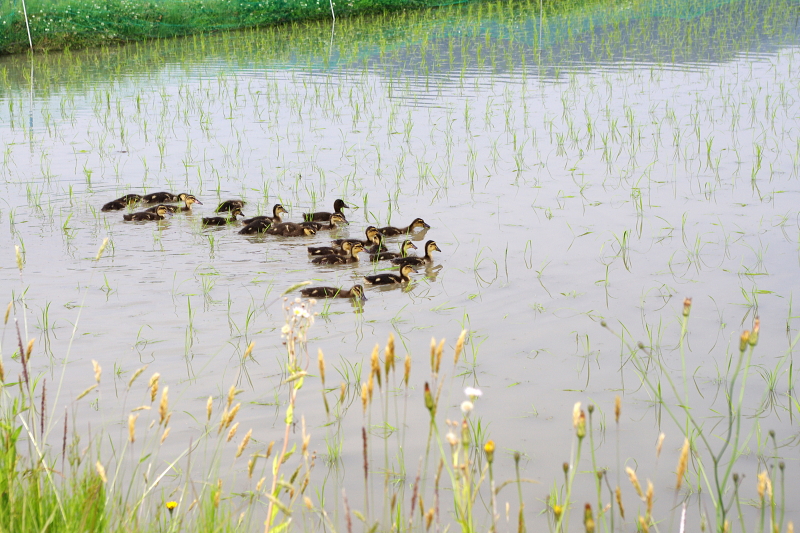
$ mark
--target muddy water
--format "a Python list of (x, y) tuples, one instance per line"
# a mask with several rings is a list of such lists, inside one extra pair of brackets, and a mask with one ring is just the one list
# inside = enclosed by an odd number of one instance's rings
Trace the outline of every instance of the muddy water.
[[(327, 426), (317, 381), (308, 381), (298, 404), (321, 457), (330, 455), (325, 439), (342, 438), (340, 462), (317, 464), (316, 475), (336, 507), (342, 486), (360, 502), (362, 461), (360, 383), (366, 379), (370, 352), (392, 332), (413, 361), (402, 459), (390, 459), (390, 468), (409, 489), (425, 447), (428, 429), (422, 399), (431, 336), (452, 346), (462, 328), (470, 330), (465, 362), (446, 365), (440, 417), (458, 418), (463, 386), (479, 386), (484, 393), (471, 417), (498, 444), (497, 477), (513, 477), (513, 451), (522, 452), (523, 476), (542, 483), (525, 488), (528, 508), (537, 512), (570, 455), (572, 405), (596, 402), (598, 461), (615, 472), (630, 464), (665, 493), (659, 506), (667, 517), (682, 429), (653, 398), (625, 347), (599, 324), (604, 320), (629, 343), (643, 342), (665, 366), (647, 370), (656, 383), (669, 372), (703, 424), (712, 427), (723, 410), (730, 358), (738, 352), (739, 334), (759, 315), (762, 329), (745, 390), (747, 446), (735, 469), (752, 481), (773, 449), (765, 434), (773, 429), (788, 469), (796, 469), (796, 399), (789, 367), (798, 325), (793, 301), (798, 279), (800, 136), (799, 51), (791, 4), (757, 3), (744, 9), (738, 3), (700, 12), (657, 13), (645, 6), (600, 14), (580, 5), (540, 20), (535, 8), (493, 4), (379, 21), (271, 29), (42, 57), (1, 60), (0, 131), (3, 140), (0, 281), (25, 337), (38, 339), (33, 366), (52, 385), (62, 381), (60, 398), (49, 395), (51, 417), (67, 412), (80, 434), (90, 425), (124, 441), (129, 410), (149, 401), (144, 382), (155, 371), (170, 388), (173, 430), (158, 454), (166, 465), (202, 433), (207, 397), (215, 396), (217, 410), (232, 383), (242, 389), (241, 432), (253, 426), (254, 450), (281, 438), (284, 402), (281, 292), (299, 281), (348, 287), (389, 265), (314, 266), (304, 248), (329, 242), (328, 231), (309, 238), (245, 237), (234, 227), (203, 229), (200, 221), (223, 199), (244, 198), (246, 215), (265, 214), (280, 201), (296, 222), (306, 210), (330, 209), (336, 197), (348, 202), (350, 227), (332, 232), (335, 237), (361, 236), (366, 225), (404, 225), (421, 216), (432, 228), (413, 237), (420, 253), (429, 238), (443, 250), (402, 289), (369, 289), (363, 308), (343, 299), (319, 303), (309, 345), (309, 371), (314, 371), (317, 348), (325, 352), (329, 388), (346, 382), (348, 412), (340, 426)], [(122, 212), (100, 213), (101, 204), (129, 192), (192, 192), (204, 203), (163, 222), (123, 223)], [(680, 322), (684, 296), (694, 298), (686, 341), (686, 381), (681, 377)], [(796, 482), (787, 481), (787, 516), (800, 520)], [(2, 354), (12, 375), (15, 334), (6, 327)], [(377, 451), (385, 430), (379, 409), (368, 418)], [(91, 360), (104, 368), (100, 387), (78, 402), (73, 399), (95, 382)], [(246, 460), (240, 458), (229, 475), (246, 488)], [(615, 433), (613, 401), (623, 397), (621, 432)], [(129, 394), (125, 391), (132, 372), (146, 364), (148, 368)], [(24, 268), (20, 279), (13, 246), (23, 250)], [(102, 260), (92, 261), (105, 237), (111, 242)], [(591, 501), (593, 484), (587, 481), (576, 492)], [(656, 462), (655, 442), (665, 432), (664, 452)], [(384, 468), (381, 452), (374, 451), (375, 472)], [(242, 363), (242, 353), (253, 342), (253, 358)]]

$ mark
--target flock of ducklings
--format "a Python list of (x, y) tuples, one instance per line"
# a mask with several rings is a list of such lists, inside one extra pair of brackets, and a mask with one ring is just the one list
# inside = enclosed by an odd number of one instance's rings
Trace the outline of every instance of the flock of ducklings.
[[(418, 248), (411, 240), (405, 239), (400, 244), (398, 252), (387, 251), (385, 237), (409, 236), (417, 229), (429, 229), (429, 225), (420, 218), (416, 218), (406, 227), (382, 227), (368, 226), (365, 231), (366, 240), (352, 239), (337, 239), (332, 241), (331, 246), (308, 247), (311, 263), (319, 265), (332, 265), (358, 263), (360, 252), (368, 252), (371, 262), (388, 261), (399, 268), (399, 274), (383, 273), (363, 277), (365, 283), (372, 285), (401, 285), (409, 282), (411, 272), (417, 272), (416, 267), (433, 265), (433, 251), (441, 251), (435, 241), (427, 240), (423, 256), (409, 255), (410, 251)], [(348, 222), (342, 210), (350, 207), (338, 198), (334, 203), (334, 212), (303, 213), (303, 222), (284, 222), (280, 216), (289, 212), (280, 204), (273, 205), (272, 216), (258, 216), (241, 220), (244, 225), (238, 234), (268, 234), (289, 237), (314, 236), (318, 231), (331, 230)], [(194, 204), (204, 205), (195, 196), (187, 193), (174, 194), (167, 192), (157, 192), (144, 195), (128, 194), (103, 205), (101, 211), (105, 212), (119, 210), (139, 204), (156, 204), (146, 210), (123, 215), (124, 221), (140, 221), (161, 220), (178, 212), (190, 212)], [(307, 297), (326, 298), (336, 297), (366, 300), (363, 285), (356, 285), (347, 290), (337, 287), (308, 287), (301, 290), (301, 294)], [(242, 212), (245, 202), (241, 200), (228, 200), (219, 204), (214, 212), (229, 213), (227, 217), (219, 216), (202, 218), (202, 226), (223, 226), (237, 222), (237, 216), (245, 217)], [(183, 201), (184, 206), (166, 205)]]

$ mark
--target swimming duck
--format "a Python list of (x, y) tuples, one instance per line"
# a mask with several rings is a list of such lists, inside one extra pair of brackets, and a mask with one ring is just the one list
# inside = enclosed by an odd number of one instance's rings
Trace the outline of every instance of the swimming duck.
[(359, 261), (358, 255), (357, 254), (365, 250), (361, 243), (356, 243), (351, 247), (349, 255), (345, 256), (336, 254), (324, 255), (313, 258), (311, 263), (318, 264), (342, 264), (355, 263)]
[[(308, 236), (315, 235), (316, 231), (314, 228), (306, 227), (296, 223), (290, 222), (285, 222), (279, 224), (273, 225), (266, 230), (266, 232), (272, 235), (276, 235), (288, 237), (301, 236)], [(251, 224), (246, 227), (252, 226)]]
[(243, 208), (246, 203), (245, 201), (236, 199), (238, 200), (227, 200), (220, 203), (215, 210), (215, 212), (220, 212), (233, 211), (234, 208)]
[(337, 213), (333, 213), (329, 219), (328, 225), (326, 225), (321, 222), (305, 221), (299, 223), (306, 227), (311, 227), (318, 231), (323, 230), (331, 230), (336, 228), (340, 224), (349, 224), (343, 214)]
[(354, 244), (360, 243), (360, 241), (343, 241), (340, 247), (308, 247), (308, 253), (315, 256), (330, 255), (334, 254), (346, 256), (349, 255), (351, 249)]
[(385, 236), (394, 236), (406, 234), (410, 233), (416, 228), (431, 228), (428, 224), (424, 222), (424, 220), (420, 218), (415, 218), (410, 225), (406, 227), (400, 228), (389, 226), (382, 228), (380, 228), (377, 230)]
[(125, 208), (142, 200), (142, 196), (137, 194), (128, 194), (107, 203), (102, 206), (101, 211), (108, 212), (106, 211), (120, 210)]
[[(151, 193), (146, 195), (142, 196), (142, 202), (147, 203), (153, 203), (176, 202), (182, 200), (181, 195), (176, 195), (172, 193), (162, 191), (162, 192)], [(184, 195), (187, 193), (180, 193)]]
[[(183, 212), (191, 212), (191, 206), (196, 203), (196, 204), (203, 205), (195, 196), (185, 193), (181, 193), (178, 198), (186, 203), (184, 207), (172, 206), (165, 205), (164, 207), (166, 207), (170, 213)], [(144, 210), (150, 212), (155, 212), (159, 206), (155, 206)]]
[[(367, 246), (380, 243), (380, 234), (375, 226), (368, 226), (365, 231), (367, 239), (363, 241), (359, 241), (365, 246)], [(348, 241), (357, 242), (353, 239), (337, 239), (332, 241), (334, 246), (341, 246), (342, 242)]]
[(395, 258), (391, 260), (392, 263), (400, 266), (408, 264), (415, 266), (422, 266), (426, 264), (430, 264), (433, 262), (432, 253), (434, 251), (442, 252), (434, 240), (428, 240), (425, 245), (425, 253), (423, 257), (418, 257), (414, 256)]
[(256, 221), (266, 221), (272, 223), (277, 224), (282, 222), (281, 214), (288, 214), (288, 211), (280, 204), (275, 204), (273, 207), (273, 216), (263, 215), (250, 218), (243, 221), (246, 225)]
[(202, 226), (224, 226), (230, 223), (237, 221), (237, 216), (242, 215), (241, 208), (235, 206), (230, 212), (230, 218), (220, 217), (204, 217), (202, 220)]
[(400, 270), (400, 274), (398, 275), (389, 273), (377, 274), (379, 275), (363, 276), (367, 283), (374, 285), (379, 285), (402, 284), (410, 281), (409, 273), (417, 271), (412, 265), (403, 265)]
[(163, 220), (167, 216), (172, 216), (166, 205), (158, 205), (155, 212), (145, 211), (122, 215), (125, 221), (138, 221)]
[(346, 298), (352, 298), (362, 300), (368, 300), (364, 294), (364, 290), (362, 285), (354, 285), (351, 289), (347, 290), (335, 287), (310, 287), (301, 290), (301, 294), (306, 297), (327, 298), (333, 297)]
[(370, 255), (370, 260), (373, 261), (389, 260), (399, 258), (406, 258), (411, 249), (418, 249), (410, 240), (405, 240), (400, 245), (400, 252), (379, 251)]
[[(302, 218), (306, 221), (319, 221), (324, 222), (329, 221), (331, 216), (334, 213), (326, 212), (315, 212), (311, 213), (304, 213)], [(334, 212), (343, 215), (342, 208), (349, 208), (342, 199), (337, 199), (334, 203)]]

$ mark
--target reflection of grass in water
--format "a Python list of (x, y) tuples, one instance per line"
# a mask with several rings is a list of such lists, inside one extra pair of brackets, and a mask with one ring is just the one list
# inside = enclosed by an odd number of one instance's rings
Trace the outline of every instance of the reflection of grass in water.
[[(467, 388), (462, 402), (457, 399), (465, 348), (472, 343), (463, 331), (448, 362), (444, 340), (431, 340), (428, 377), (420, 378), (409, 357), (399, 360), (391, 335), (384, 350), (375, 345), (364, 382), (360, 364), (346, 361), (335, 369), (343, 381), (339, 387), (326, 386), (326, 362), (320, 350), (316, 377), (308, 370), (308, 332), (314, 319), (307, 301), (287, 302), (284, 335), (287, 352), (278, 389), (285, 430), (278, 442), (256, 442), (261, 431), (240, 431), (237, 415), (243, 405), (236, 384), (218, 398), (209, 397), (204, 416), (195, 417), (196, 433), (191, 445), (171, 458), (159, 457), (158, 448), (170, 434), (172, 415), (181, 416), (167, 377), (154, 373), (143, 387), (138, 379), (147, 367), (138, 368), (127, 381), (126, 397), (140, 388), (144, 401), (127, 416), (127, 433), (116, 437), (106, 430), (92, 432), (92, 440), (117, 439), (112, 460), (93, 441), (87, 446), (64, 437), (59, 480), (51, 476), (60, 455), (46, 448), (47, 436), (62, 420), (47, 420), (46, 383), (30, 373), (31, 343), (26, 350), (19, 336), (21, 386), (2, 388), (3, 419), (0, 460), (4, 461), (0, 487), (9, 496), (0, 520), (6, 530), (18, 530), (24, 512), (29, 525), (51, 522), (61, 528), (143, 531), (158, 527), (165, 531), (260, 528), (267, 507), (267, 530), (276, 531), (302, 520), (322, 521), (333, 530), (343, 530), (354, 517), (375, 530), (428, 530), (434, 523), (467, 531), (496, 530), (500, 518), (496, 498), (514, 499), (507, 493), (516, 491), (520, 502), (514, 512), (521, 527), (542, 510), (554, 531), (583, 531), (609, 531), (628, 523), (645, 532), (667, 523), (671, 531), (696, 491), (704, 492), (713, 516), (690, 511), (688, 525), (707, 520), (715, 531), (729, 531), (733, 519), (746, 531), (748, 521), (766, 522), (770, 531), (784, 531), (785, 467), (775, 432), (769, 432), (768, 451), (757, 481), (744, 485), (738, 460), (751, 448), (759, 418), (768, 410), (792, 408), (797, 399), (789, 396), (787, 407), (776, 392), (777, 377), (786, 372), (791, 349), (768, 370), (751, 364), (759, 334), (759, 324), (742, 334), (738, 354), (729, 354), (718, 381), (724, 408), (702, 413), (692, 409), (688, 389), (692, 370), (671, 371), (658, 353), (643, 345), (623, 344), (643, 386), (685, 439), (678, 460), (673, 488), (655, 488), (646, 476), (655, 475), (646, 458), (653, 451), (643, 451), (638, 472), (625, 465), (617, 449), (615, 466), (603, 465), (597, 455), (604, 444), (610, 417), (592, 403), (585, 410), (577, 403), (573, 412), (573, 440), (562, 480), (555, 480), (543, 508), (525, 500), (518, 463), (527, 449), (513, 452), (516, 475), (506, 481), (494, 479), (495, 462), (510, 462), (512, 453), (497, 453), (509, 436), (492, 434), (489, 414), (481, 412), (480, 390)], [(331, 471), (340, 471), (345, 447), (344, 426), (348, 417), (362, 421), (360, 448), (365, 502), (338, 516), (338, 502), (353, 506), (354, 498), (328, 489), (314, 475), (313, 443), (325, 442), (325, 463)], [(298, 409), (303, 386), (319, 382), (328, 422), (323, 436), (310, 434)], [(403, 453), (408, 432), (429, 428), (427, 447), (421, 462)], [(767, 385), (763, 398), (752, 405), (744, 393), (748, 378), (755, 371), (762, 375)], [(683, 354), (692, 303), (685, 301), (678, 347)], [(76, 398), (78, 403), (101, 385), (102, 369), (94, 363), (92, 385)], [(618, 396), (613, 411), (619, 441), (623, 403)], [(575, 501), (574, 494), (588, 488), (596, 501)], [(452, 403), (460, 403), (461, 415), (443, 422)], [(757, 506), (748, 516), (740, 512), (743, 500)], [(254, 350), (252, 342), (239, 360), (246, 366)], [(221, 478), (227, 468), (248, 479)], [(654, 450), (660, 455), (666, 437), (662, 432)], [(654, 506), (656, 500), (673, 501), (669, 508)], [(410, 387), (424, 381), (424, 395)], [(626, 476), (635, 494), (620, 482)], [(710, 427), (703, 423), (708, 416), (717, 421)], [(743, 426), (747, 412), (753, 427)], [(675, 437), (669, 435), (670, 448), (675, 449)]]

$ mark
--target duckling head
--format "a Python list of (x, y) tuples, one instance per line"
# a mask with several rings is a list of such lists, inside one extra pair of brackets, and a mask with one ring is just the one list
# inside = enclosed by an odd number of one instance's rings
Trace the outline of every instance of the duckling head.
[(348, 222), (344, 216), (345, 215), (343, 215), (339, 213), (335, 213), (331, 215), (330, 220), (330, 224), (334, 226), (338, 224), (348, 224)]
[(308, 227), (303, 227), (304, 235), (307, 236), (311, 236), (316, 234), (316, 230), (312, 228)]
[(352, 245), (351, 250), (351, 255), (354, 256), (359, 253), (364, 251), (364, 247), (362, 243), (359, 242)]
[(181, 196), (184, 198), (180, 198), (187, 204), (187, 206), (194, 204), (203, 205), (203, 203), (193, 195), (182, 193)]
[(168, 208), (168, 207), (162, 204), (158, 205), (155, 212), (160, 216), (163, 217), (168, 216), (172, 216), (173, 214)]
[(431, 240), (429, 240), (426, 244), (426, 251), (429, 253), (433, 251), (437, 251), (441, 252), (441, 250), (438, 246), (435, 241)]
[(366, 301), (367, 299), (364, 293), (364, 289), (362, 285), (358, 284), (360, 285), (355, 285), (351, 288), (350, 292), (352, 296), (361, 299), (362, 301)]
[(402, 243), (401, 247), (401, 251), (405, 253), (406, 253), (412, 249), (417, 249), (417, 247), (413, 242), (409, 240), (406, 240)]
[(419, 227), (422, 228), (430, 228), (430, 227), (427, 223), (426, 224), (422, 218), (415, 218), (411, 224), (411, 229)]
[(402, 266), (401, 271), (402, 274), (407, 277), (412, 273), (417, 273), (417, 269), (413, 266), (408, 264), (406, 264)]
[(349, 208), (349, 206), (347, 206), (343, 200), (340, 199), (336, 199), (334, 203), (334, 209), (335, 211), (339, 211), (344, 208)]

